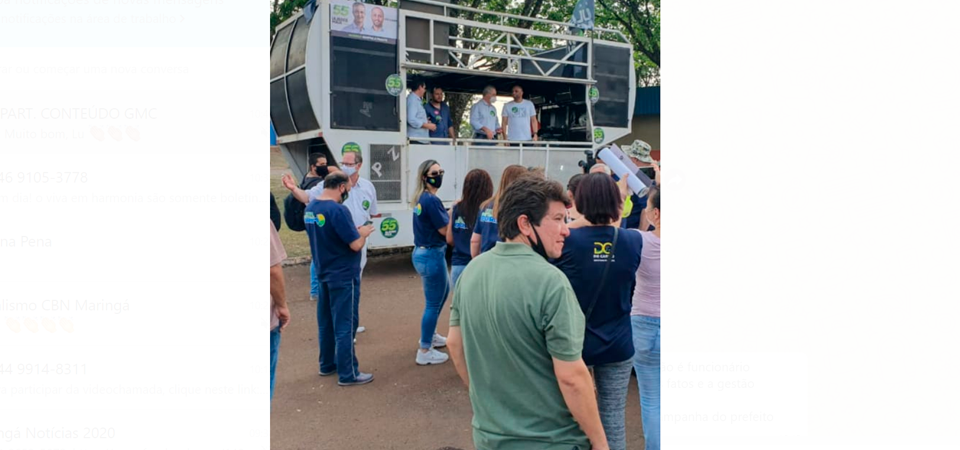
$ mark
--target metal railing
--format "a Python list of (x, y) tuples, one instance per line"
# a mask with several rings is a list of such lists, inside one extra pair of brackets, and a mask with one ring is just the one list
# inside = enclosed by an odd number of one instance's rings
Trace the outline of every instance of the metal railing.
[[(524, 16), (507, 13), (490, 11), (460, 5), (456, 5), (430, 0), (409, 0), (419, 3), (442, 7), (444, 16), (450, 16), (450, 11), (453, 10), (498, 17), (498, 24), (502, 26), (507, 26), (506, 20), (511, 19), (536, 23), (558, 27), (556, 33), (565, 33), (572, 25), (568, 23), (533, 17)], [(611, 34), (619, 38), (621, 43), (630, 43), (629, 39), (619, 30), (609, 29), (600, 27), (596, 27), (591, 31), (587, 31), (587, 35), (599, 40), (605, 40), (601, 37), (605, 34)]]

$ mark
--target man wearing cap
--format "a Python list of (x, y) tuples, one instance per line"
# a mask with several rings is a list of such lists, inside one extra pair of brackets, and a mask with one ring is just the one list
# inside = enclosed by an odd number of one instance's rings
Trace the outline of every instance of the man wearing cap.
[[(624, 205), (624, 214), (622, 223), (625, 228), (634, 228), (642, 230), (647, 230), (650, 225), (647, 221), (643, 212), (646, 207), (647, 196), (639, 196), (632, 194)], [(650, 145), (641, 140), (635, 140), (633, 143), (624, 147), (624, 152), (641, 171), (641, 181), (645, 176), (649, 178), (649, 171), (655, 170), (656, 164), (650, 155), (651, 151)], [(644, 184), (649, 184), (646, 179)]]

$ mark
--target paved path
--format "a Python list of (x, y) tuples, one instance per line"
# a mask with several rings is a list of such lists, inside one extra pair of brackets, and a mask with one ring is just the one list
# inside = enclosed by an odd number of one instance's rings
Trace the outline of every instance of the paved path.
[[(472, 414), (468, 395), (451, 362), (436, 366), (418, 366), (414, 363), (423, 306), (422, 285), (411, 263), (409, 253), (370, 259), (363, 275), (360, 322), (368, 331), (358, 334), (357, 353), (361, 370), (375, 374), (375, 380), (367, 385), (352, 387), (336, 386), (336, 377), (318, 377), (315, 303), (309, 300), (309, 267), (305, 265), (284, 268), (292, 321), (283, 335), (271, 416), (271, 449), (402, 449), (406, 450), (473, 449), (470, 425)], [(628, 401), (628, 449), (643, 449), (637, 384), (632, 379)], [(446, 335), (450, 310), (445, 306), (438, 328), (441, 334)]]

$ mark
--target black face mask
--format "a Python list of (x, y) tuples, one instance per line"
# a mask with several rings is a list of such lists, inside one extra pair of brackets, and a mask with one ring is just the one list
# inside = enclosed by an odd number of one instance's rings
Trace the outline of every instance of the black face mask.
[(547, 254), (541, 238), (534, 227), (532, 227), (534, 233), (537, 239), (536, 243), (531, 242), (532, 249), (546, 260), (550, 259)]
[(437, 175), (439, 176), (427, 178), (427, 183), (428, 183), (432, 186), (438, 189), (441, 187), (443, 179), (443, 175)]
[(349, 191), (345, 191), (341, 193), (342, 197), (340, 202), (341, 204), (345, 202), (348, 199), (349, 195)]
[(325, 166), (317, 166), (315, 167), (315, 171), (319, 177), (324, 178), (329, 174), (329, 170), (328, 166), (324, 165)]

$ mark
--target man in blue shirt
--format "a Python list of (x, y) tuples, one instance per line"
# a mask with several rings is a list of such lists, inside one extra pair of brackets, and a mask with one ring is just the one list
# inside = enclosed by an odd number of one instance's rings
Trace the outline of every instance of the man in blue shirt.
[[(474, 139), (481, 140), (494, 140), (502, 131), (497, 115), (496, 107), (492, 106), (498, 91), (492, 86), (486, 86), (483, 91), (483, 98), (471, 107), (470, 119), (470, 123), (474, 131)], [(478, 143), (477, 145), (495, 145), (495, 143), (485, 144)]]
[(359, 300), (360, 252), (373, 229), (372, 225), (356, 227), (349, 211), (342, 203), (349, 197), (350, 180), (344, 173), (336, 172), (328, 175), (324, 180), (324, 189), (319, 198), (307, 205), (304, 215), (304, 221), (313, 257), (317, 262), (320, 293), (318, 304), (318, 328), (320, 351), (320, 376), (339, 375), (338, 385), (345, 386), (365, 384), (373, 381), (373, 374), (360, 373), (353, 343), (358, 323), (355, 306)]
[[(456, 138), (449, 106), (444, 101), (444, 94), (442, 88), (433, 86), (431, 100), (424, 107), (428, 120), (436, 125), (436, 129), (429, 132), (429, 137), (442, 138)], [(435, 140), (434, 144), (439, 145), (452, 145), (455, 143), (437, 142)]]
[(414, 83), (414, 87), (411, 91), (406, 100), (407, 126), (407, 133), (408, 137), (411, 141), (416, 143), (427, 144), (427, 141), (417, 140), (413, 138), (429, 137), (429, 132), (437, 130), (437, 125), (428, 120), (423, 104), (423, 99), (426, 92), (426, 86), (423, 80)]

